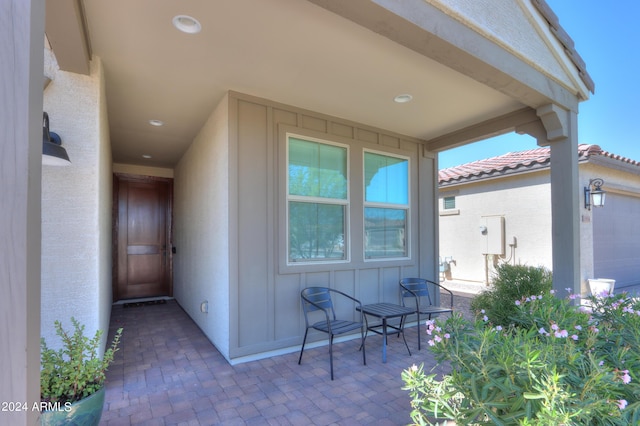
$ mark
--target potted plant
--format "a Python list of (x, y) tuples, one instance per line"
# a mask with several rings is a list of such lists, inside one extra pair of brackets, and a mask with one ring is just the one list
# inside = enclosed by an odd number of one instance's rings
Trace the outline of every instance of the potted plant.
[(106, 378), (105, 373), (111, 363), (118, 348), (123, 328), (118, 329), (111, 344), (102, 357), (98, 355), (102, 330), (97, 330), (92, 340), (84, 335), (84, 327), (72, 316), (73, 332), (66, 331), (58, 320), (55, 324), (56, 334), (62, 339), (62, 348), (55, 350), (48, 347), (43, 337), (41, 341), (41, 424), (46, 425), (76, 424), (89, 425), (98, 425), (101, 416), (105, 397), (104, 383)]

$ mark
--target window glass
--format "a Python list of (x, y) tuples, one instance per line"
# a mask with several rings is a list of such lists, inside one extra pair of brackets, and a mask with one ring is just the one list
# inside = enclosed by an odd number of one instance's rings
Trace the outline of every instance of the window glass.
[(446, 209), (455, 209), (455, 197), (453, 196), (449, 196), (451, 197), (444, 197), (443, 200), (443, 208)]
[(291, 201), (289, 205), (289, 262), (299, 262), (319, 260), (340, 260), (345, 259), (344, 234), (345, 214), (345, 206), (341, 205), (299, 202)]
[(403, 209), (365, 208), (365, 258), (369, 259), (382, 258), (394, 258), (407, 256), (407, 248), (405, 235), (407, 227), (407, 212)]
[(292, 137), (288, 137), (288, 259), (289, 263), (298, 262), (332, 261), (348, 259), (345, 240), (348, 235), (346, 228), (346, 213), (348, 209), (348, 181), (347, 160), (348, 152), (346, 147)]
[(407, 221), (409, 208), (409, 161), (405, 158), (369, 152), (364, 152), (364, 183), (365, 187), (364, 232), (364, 243), (365, 259), (396, 258), (408, 257), (407, 231), (408, 227)]
[(347, 163), (346, 158), (347, 152), (346, 148), (293, 138), (289, 138), (289, 194), (313, 197), (347, 199)]
[(408, 204), (408, 160), (369, 152), (365, 152), (365, 201), (370, 202), (377, 202), (399, 204)]

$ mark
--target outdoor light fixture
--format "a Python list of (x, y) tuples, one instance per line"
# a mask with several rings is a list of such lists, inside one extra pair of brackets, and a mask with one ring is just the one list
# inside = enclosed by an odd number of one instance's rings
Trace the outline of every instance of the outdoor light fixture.
[(584, 188), (585, 204), (585, 209), (591, 210), (591, 206), (596, 207), (601, 207), (604, 205), (606, 192), (601, 188), (604, 183), (603, 179), (599, 178), (589, 180), (589, 185)]
[(43, 165), (64, 166), (71, 164), (66, 151), (61, 145), (61, 139), (58, 134), (49, 131), (49, 117), (46, 111), (43, 114), (43, 150), (42, 163)]

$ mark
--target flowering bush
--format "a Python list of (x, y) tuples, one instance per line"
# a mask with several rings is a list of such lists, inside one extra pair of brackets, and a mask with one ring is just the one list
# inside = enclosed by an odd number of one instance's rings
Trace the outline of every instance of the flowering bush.
[(514, 315), (516, 308), (513, 301), (533, 294), (537, 295), (549, 292), (552, 288), (552, 272), (544, 267), (538, 267), (523, 265), (500, 264), (496, 268), (495, 273), (492, 278), (492, 285), (474, 298), (471, 302), (471, 309), (475, 311), (486, 310), (485, 314), (489, 320), (496, 324), (503, 324), (508, 323), (510, 318)]
[(424, 366), (413, 366), (402, 373), (404, 383), (412, 398), (412, 418), (415, 424), (435, 425), (438, 420), (449, 419), (460, 425), (640, 425), (640, 303), (624, 294), (589, 298), (581, 307), (575, 304), (576, 294), (562, 300), (552, 293), (533, 295), (512, 302), (516, 308), (509, 324), (491, 324), (483, 311), (479, 313), (479, 318), (473, 325), (457, 313), (445, 321), (428, 321), (426, 330), (430, 348), (439, 362), (449, 362), (452, 372), (441, 377), (425, 373)]

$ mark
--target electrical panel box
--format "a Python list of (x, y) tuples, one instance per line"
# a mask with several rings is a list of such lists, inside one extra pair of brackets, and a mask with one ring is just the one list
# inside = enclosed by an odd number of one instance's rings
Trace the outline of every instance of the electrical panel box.
[(486, 216), (481, 218), (481, 228), (483, 239), (483, 254), (487, 254), (504, 256), (505, 252), (505, 220), (504, 216)]

